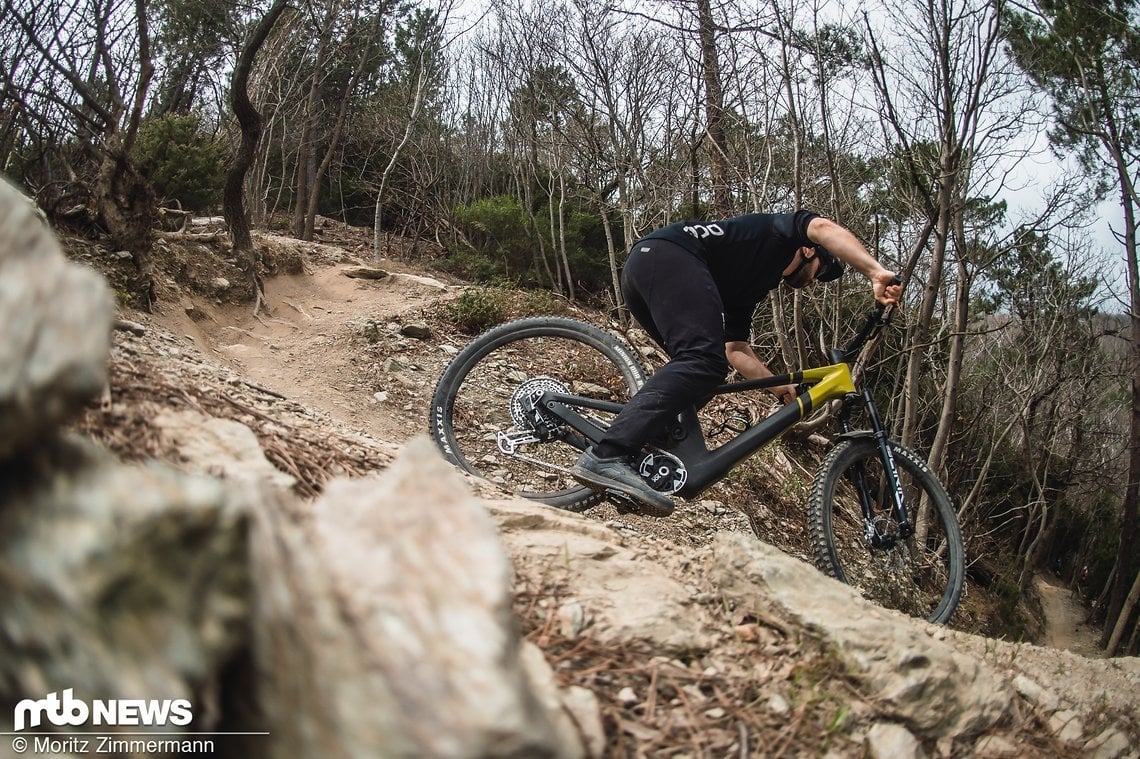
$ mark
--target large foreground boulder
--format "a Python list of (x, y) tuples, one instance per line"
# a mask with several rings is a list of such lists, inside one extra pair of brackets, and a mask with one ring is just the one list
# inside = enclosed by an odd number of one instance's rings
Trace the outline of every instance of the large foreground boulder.
[(28, 200), (0, 178), (0, 460), (46, 436), (79, 409), (104, 386), (113, 310), (111, 292), (102, 278), (93, 271), (67, 261), (60, 252), (59, 245)]
[(511, 568), (490, 518), (456, 473), (423, 437), (412, 442), (388, 471), (379, 479), (333, 482), (315, 504), (286, 521), (266, 512), (258, 513), (254, 557), (256, 593), (256, 644), (260, 700), (273, 727), (272, 756), (502, 757), (553, 757), (581, 755), (582, 748), (575, 734), (559, 734), (535, 690), (524, 663), (523, 643), (511, 610)]
[[(247, 644), (249, 583), (247, 522), (251, 492), (210, 478), (188, 475), (161, 465), (122, 465), (87, 444), (59, 439), (26, 458), (0, 466), (0, 690), (0, 703), (13, 705), (24, 699), (38, 700), (70, 688), (77, 699), (185, 699), (204, 708), (195, 711), (197, 729), (207, 729), (217, 718), (204, 706), (218, 703), (221, 672)], [(9, 723), (13, 710), (0, 710), (0, 723)]]
[[(105, 384), (113, 303), (100, 276), (67, 262), (28, 200), (0, 182), (0, 730), (118, 731), (125, 723), (187, 734), (211, 732), (214, 755), (298, 757), (578, 757), (586, 750), (541, 654), (524, 642), (512, 612), (511, 566), (487, 512), (425, 439), (415, 442), (389, 473), (376, 480), (331, 483), (318, 503), (303, 502), (287, 490), (292, 481), (269, 466), (254, 434), (240, 423), (179, 410), (159, 413), (154, 434), (178, 450), (185, 471), (161, 464), (129, 465), (60, 430), (62, 422), (95, 398)], [(130, 704), (178, 706), (142, 723)], [(126, 723), (93, 715), (126, 703)]]

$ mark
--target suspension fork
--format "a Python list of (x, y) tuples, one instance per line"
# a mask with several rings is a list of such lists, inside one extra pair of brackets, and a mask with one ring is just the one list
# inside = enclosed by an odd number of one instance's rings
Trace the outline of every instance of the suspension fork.
[[(888, 491), (891, 495), (891, 505), (901, 538), (909, 538), (915, 531), (908, 518), (906, 501), (893, 454), (888, 443), (888, 436), (878, 412), (870, 388), (865, 386), (862, 390), (862, 400), (867, 413), (873, 436), (879, 450), (879, 455), (883, 465)], [(867, 514), (867, 506), (864, 506), (865, 519)]]
[[(866, 467), (860, 459), (855, 464), (850, 478), (858, 496), (864, 525), (864, 537), (868, 546), (872, 548), (882, 548), (882, 540), (877, 531), (874, 520), (874, 513), (873, 502), (867, 480)], [(844, 434), (852, 432), (850, 422), (850, 401), (854, 396), (849, 396), (848, 401), (844, 403), (842, 411), (839, 418), (841, 430)]]

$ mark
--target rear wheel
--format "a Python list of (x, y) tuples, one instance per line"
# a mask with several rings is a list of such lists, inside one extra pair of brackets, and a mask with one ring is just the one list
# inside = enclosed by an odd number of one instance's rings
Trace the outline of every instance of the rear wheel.
[[(960, 601), (964, 580), (964, 548), (955, 512), (946, 491), (919, 456), (891, 440), (890, 444), (914, 532), (907, 537), (892, 513), (891, 500), (877, 444), (869, 438), (847, 440), (832, 450), (821, 464), (807, 508), (815, 563), (826, 573), (856, 588), (863, 596), (883, 606), (936, 623), (948, 622)], [(869, 536), (855, 482), (863, 476), (872, 511), (874, 536)]]
[[(632, 350), (619, 337), (584, 322), (558, 317), (536, 317), (507, 322), (476, 338), (450, 362), (441, 375), (434, 392), (430, 414), (430, 433), (446, 457), (464, 470), (497, 483), (525, 497), (568, 510), (583, 510), (603, 497), (576, 482), (568, 473), (587, 441), (561, 422), (558, 417), (534, 405), (534, 399), (546, 391), (562, 392), (624, 404), (645, 381), (644, 369)], [(597, 411), (582, 411), (604, 428), (613, 415)]]

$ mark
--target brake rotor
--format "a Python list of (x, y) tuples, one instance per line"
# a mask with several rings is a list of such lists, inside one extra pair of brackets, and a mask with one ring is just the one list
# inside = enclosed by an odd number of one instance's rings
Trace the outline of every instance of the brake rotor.
[(541, 407), (537, 402), (545, 392), (569, 394), (569, 390), (566, 385), (551, 377), (540, 376), (523, 381), (512, 394), (509, 405), (509, 410), (512, 421), (518, 430), (530, 431), (542, 435), (549, 434), (564, 425), (563, 421)]

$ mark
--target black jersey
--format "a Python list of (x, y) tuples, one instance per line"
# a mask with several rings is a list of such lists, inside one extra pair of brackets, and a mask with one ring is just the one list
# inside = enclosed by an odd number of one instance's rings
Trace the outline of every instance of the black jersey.
[(647, 235), (643, 240), (666, 240), (694, 253), (706, 261), (721, 297), (725, 312), (725, 341), (746, 340), (750, 337), (752, 316), (757, 304), (780, 283), (784, 271), (800, 247), (816, 245), (807, 236), (808, 223), (819, 215), (803, 210), (789, 214), (749, 214), (715, 222), (699, 221), (682, 221), (665, 226)]

